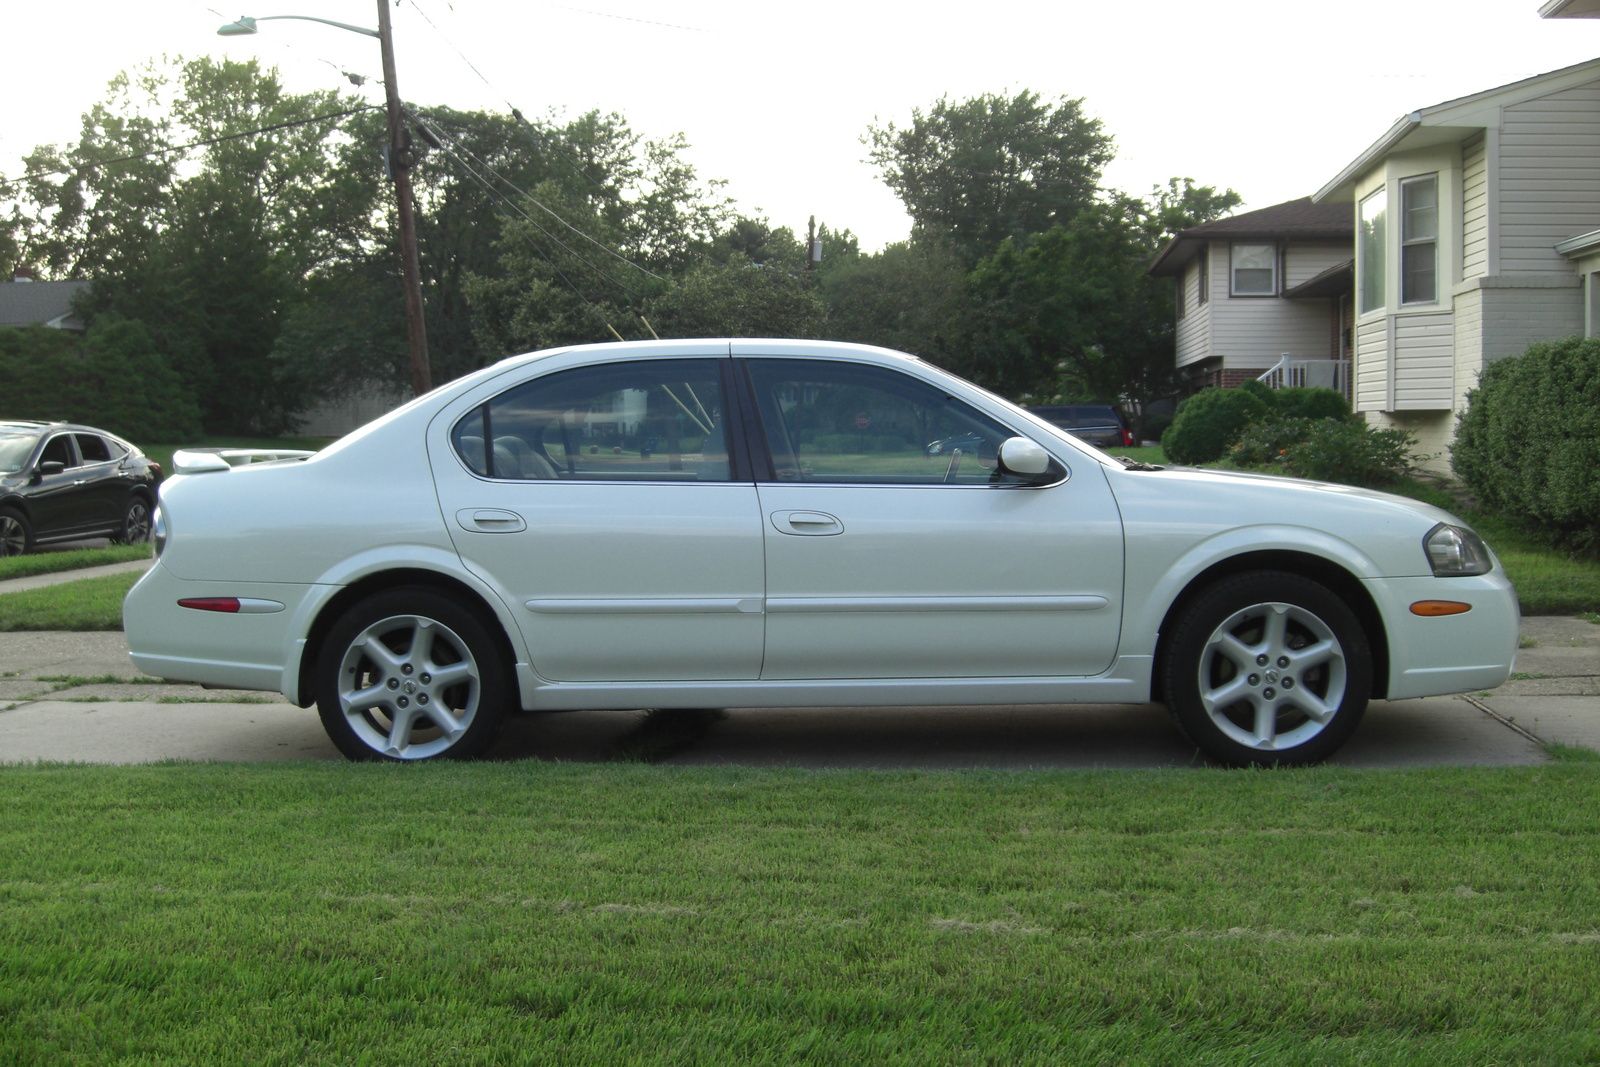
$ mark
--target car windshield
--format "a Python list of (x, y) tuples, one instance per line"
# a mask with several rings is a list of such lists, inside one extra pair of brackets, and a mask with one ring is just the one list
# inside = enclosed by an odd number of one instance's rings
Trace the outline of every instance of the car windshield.
[(37, 434), (10, 434), (0, 433), (0, 474), (16, 473), (21, 470), (31, 453), (38, 439)]

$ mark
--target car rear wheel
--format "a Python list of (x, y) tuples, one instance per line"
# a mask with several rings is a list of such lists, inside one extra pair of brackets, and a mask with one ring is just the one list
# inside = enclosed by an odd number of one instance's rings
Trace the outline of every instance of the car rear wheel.
[(1347, 741), (1365, 711), (1371, 688), (1371, 655), (1366, 635), (1351, 609), (1338, 595), (1315, 581), (1288, 572), (1264, 571), (1229, 577), (1206, 590), (1178, 617), (1163, 665), (1168, 707), (1189, 738), (1210, 756), (1229, 765), (1299, 765), (1321, 761)]
[(32, 547), (32, 530), (25, 517), (11, 508), (2, 508), (0, 512), (0, 556), (22, 555)]
[(151, 528), (151, 508), (149, 502), (142, 496), (136, 495), (129, 500), (121, 526), (112, 539), (118, 544), (139, 544), (149, 540)]
[(355, 605), (333, 626), (323, 646), (317, 669), (317, 696), (320, 718), (333, 742), (348, 759), (412, 761), (440, 758), (466, 758), (479, 754), (492, 739), (515, 686), (508, 664), (491, 632), (478, 617), (435, 590), (406, 587), (379, 593)]

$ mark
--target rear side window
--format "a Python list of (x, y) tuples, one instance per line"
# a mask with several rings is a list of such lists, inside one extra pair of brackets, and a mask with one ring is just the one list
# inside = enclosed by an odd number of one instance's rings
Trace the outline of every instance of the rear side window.
[(114, 458), (112, 453), (104, 439), (98, 435), (81, 433), (74, 435), (83, 463), (87, 464), (108, 462)]
[(550, 481), (555, 480), (726, 482), (732, 473), (724, 435), (724, 405), (718, 359), (637, 361), (582, 368), (540, 376), (499, 395), (457, 422), (451, 441), (465, 465), (479, 475), (500, 480)]

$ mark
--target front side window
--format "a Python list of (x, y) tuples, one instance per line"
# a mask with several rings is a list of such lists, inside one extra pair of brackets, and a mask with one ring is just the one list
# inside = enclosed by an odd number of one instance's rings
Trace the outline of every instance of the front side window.
[(778, 481), (878, 484), (984, 484), (995, 480), (998, 446), (1013, 434), (1004, 426), (940, 389), (897, 371), (828, 361), (790, 360), (751, 360), (748, 367)]
[(457, 423), (451, 442), (467, 467), (481, 476), (502, 480), (558, 480), (726, 482), (732, 476), (724, 434), (724, 409), (718, 360), (655, 360), (601, 365), (554, 373), (527, 381), (480, 406)]
[(39, 463), (50, 462), (61, 462), (65, 468), (71, 468), (76, 466), (77, 462), (71, 448), (70, 436), (65, 434), (59, 434), (50, 439), (40, 456)]
[(1431, 303), (1437, 300), (1438, 183), (1436, 174), (1401, 182), (1402, 218), (1401, 270), (1401, 303)]
[(1359, 279), (1359, 312), (1363, 313), (1381, 309), (1385, 306), (1385, 287), (1386, 281), (1385, 260), (1387, 195), (1385, 189), (1381, 188), (1360, 202), (1357, 248), (1357, 271)]
[(1276, 248), (1274, 244), (1237, 243), (1232, 246), (1232, 286), (1231, 291), (1233, 295), (1273, 295), (1276, 291)]

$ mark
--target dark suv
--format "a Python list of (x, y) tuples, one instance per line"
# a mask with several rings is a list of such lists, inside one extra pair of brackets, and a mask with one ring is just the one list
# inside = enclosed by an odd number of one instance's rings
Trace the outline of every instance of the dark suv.
[(105, 536), (126, 544), (148, 540), (162, 468), (127, 441), (90, 427), (61, 423), (0, 420), (0, 557), (27, 552), (37, 544)]
[(1031, 407), (1027, 410), (1086, 442), (1099, 447), (1131, 446), (1136, 443), (1126, 421), (1115, 406), (1108, 404), (1084, 404), (1080, 405), (1055, 405)]

